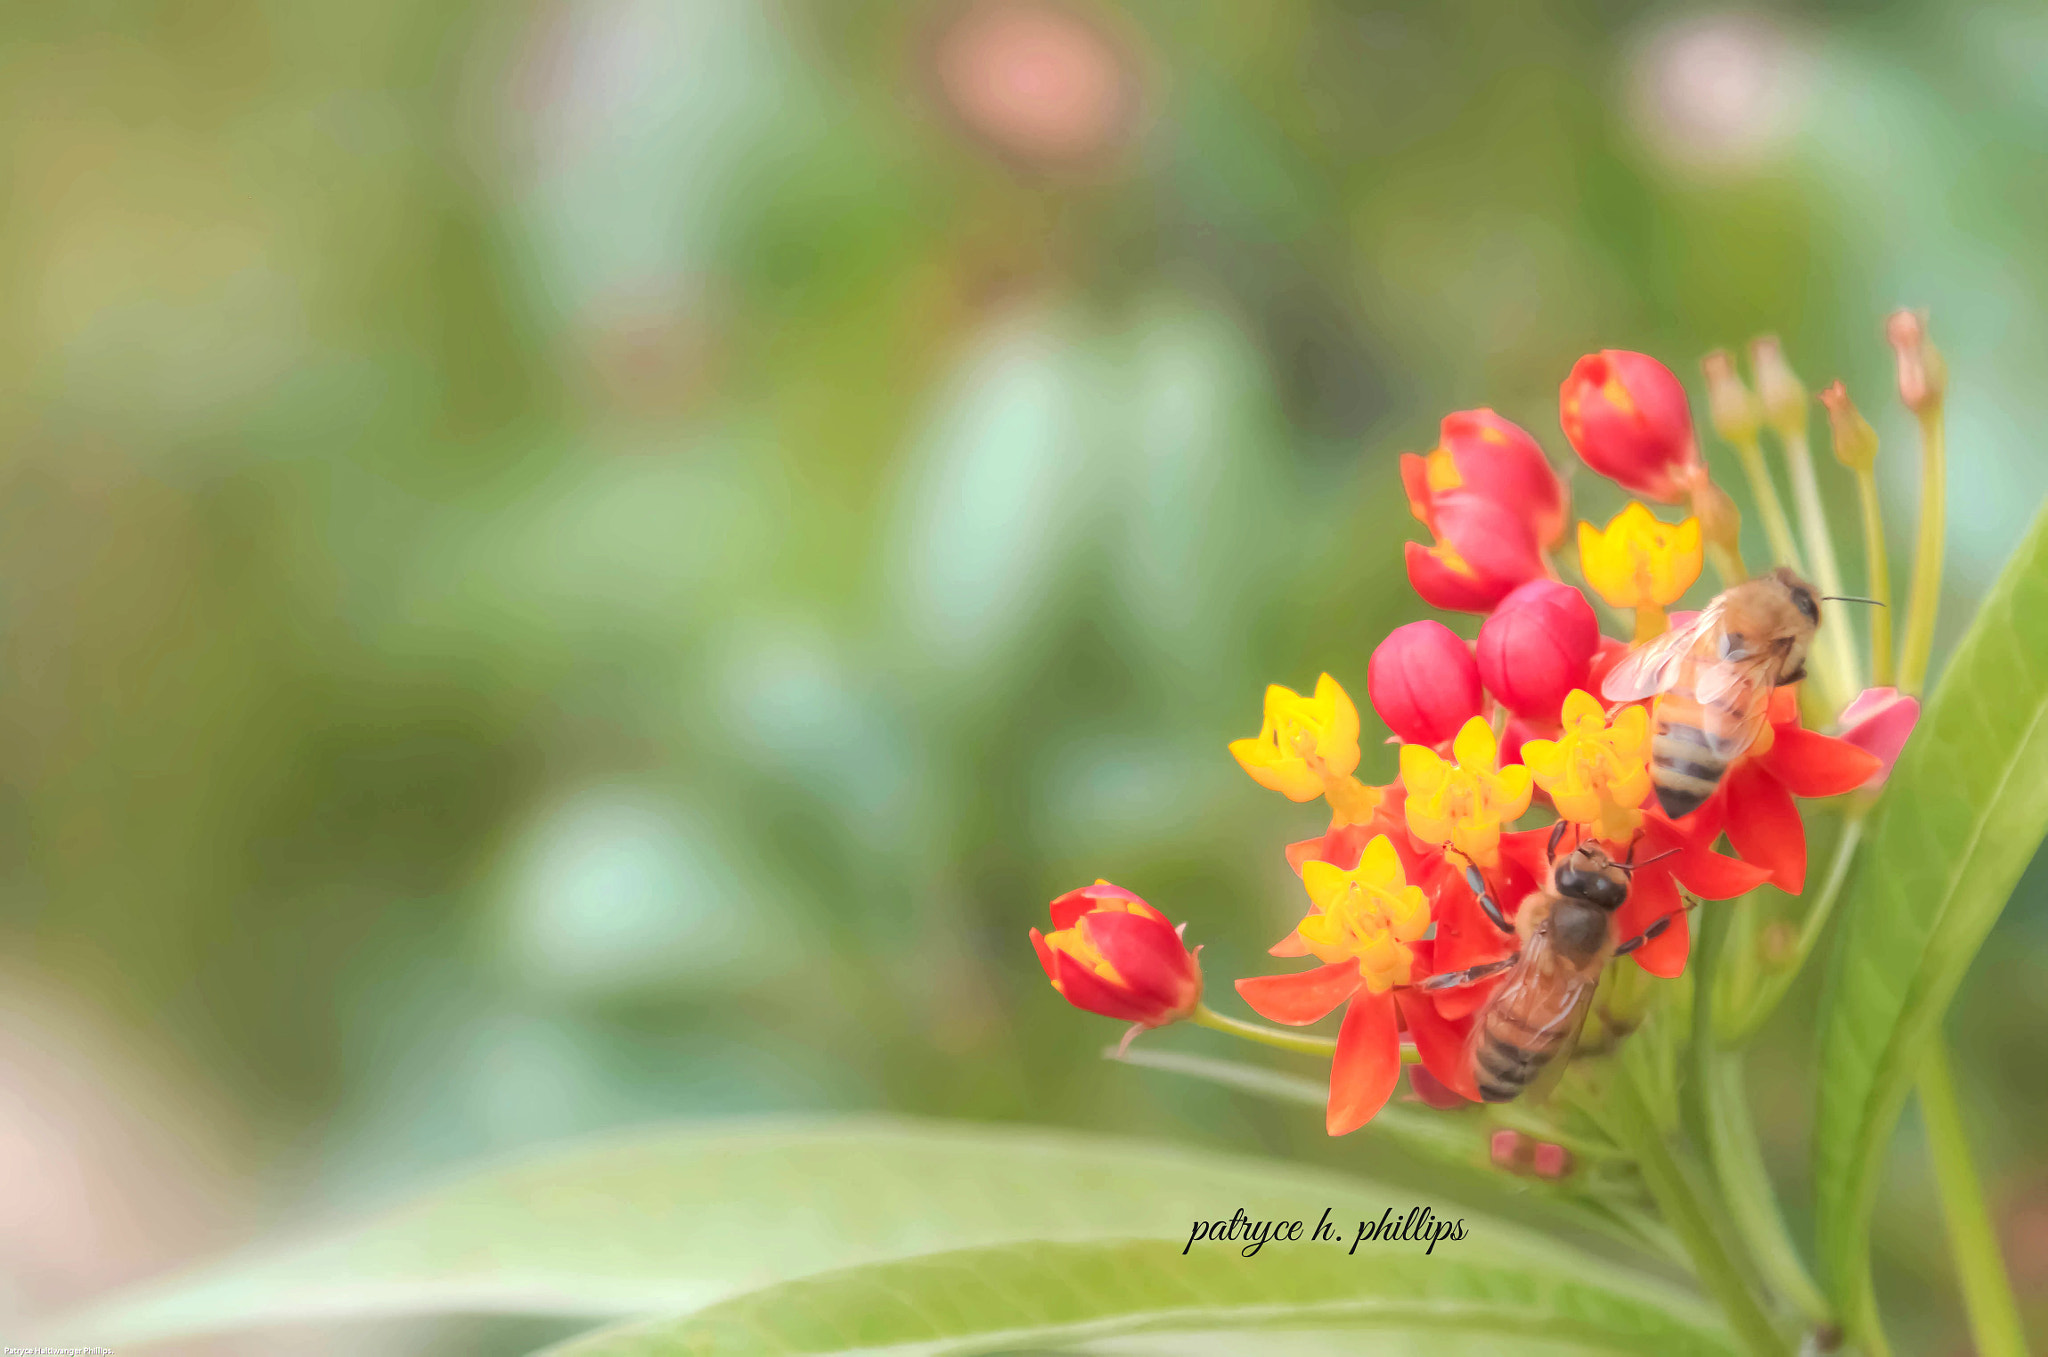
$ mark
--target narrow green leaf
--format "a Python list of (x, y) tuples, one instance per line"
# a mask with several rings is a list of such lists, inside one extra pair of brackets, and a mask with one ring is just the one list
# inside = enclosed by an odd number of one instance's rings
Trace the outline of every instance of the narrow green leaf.
[(1956, 651), (1888, 787), (1865, 858), (1847, 903), (1824, 994), (1820, 1041), (1821, 1082), (1814, 1139), (1820, 1252), (1833, 1298), (1853, 1323), (1870, 1313), (1868, 1239), (1881, 1158), (1928, 1045), (1967, 968), (2048, 828), (2048, 512), (2042, 513), (2006, 567)]
[(933, 1357), (1074, 1344), (1122, 1334), (1343, 1328), (1484, 1336), (1517, 1351), (1525, 1340), (1562, 1340), (1599, 1353), (1722, 1354), (1733, 1349), (1702, 1311), (1647, 1298), (1608, 1270), (1555, 1250), (1549, 1259), (1502, 1239), (1488, 1245), (1483, 1228), (1462, 1242), (1439, 1244), (1431, 1255), (1418, 1244), (1364, 1244), (1352, 1255), (1344, 1242), (1268, 1246), (1249, 1259), (1232, 1248), (1144, 1240), (1077, 1244), (1025, 1243), (870, 1265), (768, 1288), (684, 1318), (603, 1331), (555, 1349), (556, 1357), (809, 1357), (859, 1352), (874, 1357)]
[[(875, 1118), (818, 1124), (730, 1123), (585, 1142), (471, 1175), (374, 1219), (294, 1245), (275, 1244), (197, 1275), (114, 1300), (52, 1328), (114, 1345), (275, 1322), (434, 1313), (527, 1313), (611, 1319), (683, 1312), (792, 1278), (911, 1256), (1037, 1240), (1186, 1239), (1193, 1218), (1232, 1214), (1315, 1218), (1325, 1205), (1355, 1219), (1424, 1204), (1455, 1217), (1429, 1196), (1336, 1174), (1146, 1142), (1056, 1132)], [(1483, 1228), (1495, 1240), (1525, 1237), (1503, 1224)]]

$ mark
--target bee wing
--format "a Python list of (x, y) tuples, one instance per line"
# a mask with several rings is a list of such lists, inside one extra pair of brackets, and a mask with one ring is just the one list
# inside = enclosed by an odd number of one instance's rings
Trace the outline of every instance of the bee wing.
[(1701, 728), (1710, 750), (1720, 758), (1731, 759), (1748, 748), (1760, 732), (1768, 716), (1771, 685), (1770, 676), (1777, 664), (1776, 655), (1768, 653), (1749, 660), (1736, 662), (1718, 661), (1699, 666), (1694, 677), (1694, 692), (1703, 712)]
[[(1546, 1093), (1555, 1083), (1577, 1044), (1598, 980), (1583, 978), (1573, 966), (1551, 963), (1552, 946), (1547, 928), (1539, 928), (1523, 941), (1520, 961), (1488, 1003), (1507, 1006), (1538, 1033), (1560, 1032), (1564, 1035), (1549, 1063), (1525, 1095)], [(1537, 1014), (1549, 1015), (1539, 1022)], [(1480, 1030), (1475, 1024), (1474, 1040)]]
[(1699, 641), (1718, 629), (1723, 611), (1717, 599), (1685, 626), (1668, 632), (1633, 649), (1607, 674), (1602, 684), (1602, 694), (1608, 702), (1636, 701), (1669, 690), (1680, 677), (1683, 665)]
[(1577, 997), (1565, 1021), (1569, 1025), (1567, 1034), (1549, 1063), (1525, 1092), (1524, 1098), (1534, 1103), (1547, 1102), (1563, 1077), (1575, 1054), (1589, 1013), (1596, 988), (1595, 984), (1585, 984), (1578, 987)]

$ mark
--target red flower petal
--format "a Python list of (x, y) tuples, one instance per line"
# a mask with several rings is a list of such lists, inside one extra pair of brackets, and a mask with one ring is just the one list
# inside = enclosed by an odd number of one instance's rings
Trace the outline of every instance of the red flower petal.
[(1773, 883), (1789, 894), (1801, 894), (1806, 874), (1806, 850), (1803, 824), (1789, 790), (1752, 761), (1747, 761), (1729, 770), (1724, 791), (1727, 801), (1727, 834), (1732, 845), (1745, 860), (1771, 870)]
[(1065, 953), (1055, 951), (1056, 985), (1068, 1002), (1081, 1009), (1124, 1021), (1149, 1023), (1159, 1016), (1157, 1004), (1137, 1000), (1126, 991), (1103, 980), (1090, 969)]
[(1055, 976), (1054, 959), (1054, 952), (1039, 929), (1034, 927), (1030, 931), (1030, 936), (1034, 949), (1049, 980)]
[(1796, 727), (1778, 728), (1773, 746), (1761, 759), (1764, 768), (1796, 796), (1813, 798), (1840, 795), (1860, 787), (1884, 767), (1883, 759), (1846, 741)]
[(1289, 958), (1309, 955), (1309, 950), (1307, 945), (1297, 932), (1288, 935), (1268, 949), (1269, 955), (1284, 958)]
[(1645, 932), (1661, 918), (1671, 918), (1664, 932), (1630, 955), (1650, 974), (1672, 979), (1683, 973), (1689, 954), (1689, 925), (1677, 887), (1670, 873), (1655, 867), (1636, 874), (1627, 900), (1615, 914), (1616, 942), (1624, 942)]
[(1397, 1007), (1424, 1066), (1440, 1082), (1470, 1101), (1479, 1101), (1473, 1064), (1468, 1052), (1470, 1020), (1454, 1022), (1443, 1015), (1433, 996), (1418, 990), (1395, 990)]
[(1405, 1067), (1411, 1093), (1415, 1099), (1436, 1110), (1451, 1110), (1463, 1107), (1467, 1100), (1444, 1084), (1420, 1064), (1410, 1064)]
[(1063, 930), (1072, 926), (1075, 920), (1109, 900), (1125, 902), (1164, 921), (1166, 917), (1132, 892), (1104, 882), (1066, 892), (1051, 903), (1049, 909), (1055, 930)]
[(1416, 593), (1432, 606), (1444, 609), (1480, 613), (1486, 613), (1520, 581), (1510, 580), (1487, 581), (1455, 572), (1423, 545), (1415, 542), (1407, 542), (1404, 549), (1408, 578)]
[(1313, 1023), (1324, 1017), (1356, 992), (1363, 982), (1356, 962), (1342, 961), (1307, 971), (1283, 975), (1252, 977), (1236, 981), (1236, 990), (1250, 1007), (1271, 1021), (1298, 1026)]
[(1400, 474), (1412, 515), (1434, 534), (1434, 496), (1428, 485), (1427, 460), (1422, 455), (1404, 452), (1400, 457)]
[(1330, 1094), (1326, 1115), (1327, 1132), (1333, 1136), (1346, 1134), (1365, 1124), (1382, 1108), (1398, 1082), (1400, 1070), (1398, 1031), (1391, 993), (1380, 995), (1360, 994), (1351, 1001), (1339, 1034), (1331, 1071)]
[(1085, 916), (1079, 926), (1125, 983), (1125, 987), (1138, 1001), (1152, 1001), (1161, 1010), (1156, 1016), (1161, 1018), (1191, 1005), (1200, 992), (1197, 972), (1176, 928), (1149, 916), (1103, 911)]
[[(1452, 874), (1436, 892), (1435, 932), (1432, 973), (1457, 971), (1503, 958), (1515, 948), (1515, 939), (1497, 928), (1480, 907), (1474, 894), (1460, 878)], [(1440, 1013), (1453, 1020), (1467, 1017), (1483, 1004), (1497, 982), (1491, 980), (1440, 991), (1436, 1000)]]

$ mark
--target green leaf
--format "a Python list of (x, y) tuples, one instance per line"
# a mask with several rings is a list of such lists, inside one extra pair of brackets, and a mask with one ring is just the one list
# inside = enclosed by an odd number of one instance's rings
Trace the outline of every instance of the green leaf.
[[(1325, 1205), (1354, 1221), (1419, 1204), (1456, 1217), (1428, 1196), (1340, 1175), (1146, 1142), (1056, 1132), (875, 1118), (819, 1124), (733, 1123), (590, 1141), (474, 1174), (374, 1219), (295, 1245), (273, 1245), (195, 1276), (106, 1303), (59, 1326), (114, 1345), (266, 1323), (431, 1313), (524, 1313), (611, 1319), (684, 1312), (796, 1277), (920, 1255), (1038, 1241), (1073, 1243), (1137, 1237), (1183, 1242), (1197, 1216), (1317, 1217)], [(1525, 1244), (1524, 1256), (1571, 1259), (1591, 1276), (1614, 1271), (1613, 1264), (1546, 1245)], [(1483, 1248), (1531, 1238), (1509, 1226), (1473, 1222)]]
[(2048, 512), (2043, 512), (2005, 568), (1957, 649), (1890, 782), (1844, 915), (1824, 994), (1819, 1067), (1823, 1071), (1814, 1137), (1820, 1253), (1835, 1301), (1852, 1321), (1870, 1313), (1868, 1240), (1881, 1158), (1932, 1037), (1964, 974), (2048, 828)]
[(1548, 1258), (1477, 1225), (1465, 1241), (1436, 1245), (1366, 1243), (1348, 1255), (1347, 1242), (1268, 1245), (1249, 1259), (1232, 1246), (1136, 1241), (1059, 1244), (1032, 1242), (870, 1265), (771, 1287), (684, 1318), (605, 1331), (556, 1348), (556, 1357), (789, 1357), (847, 1353), (916, 1357), (1068, 1345), (1113, 1335), (1165, 1331), (1189, 1333), (1345, 1328), (1484, 1336), (1517, 1351), (1524, 1339), (1555, 1339), (1613, 1353), (1726, 1354), (1732, 1349), (1701, 1311), (1678, 1312), (1633, 1290), (1610, 1271), (1565, 1254)]

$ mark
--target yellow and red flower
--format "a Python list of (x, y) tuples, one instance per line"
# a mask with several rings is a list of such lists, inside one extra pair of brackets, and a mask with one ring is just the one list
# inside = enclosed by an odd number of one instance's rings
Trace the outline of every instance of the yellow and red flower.
[(1400, 1031), (1405, 1025), (1425, 1066), (1448, 1087), (1477, 1100), (1463, 1054), (1467, 1027), (1444, 1018), (1429, 995), (1408, 986), (1430, 970), (1430, 945), (1423, 939), (1431, 924), (1429, 902), (1421, 888), (1408, 882), (1398, 852), (1384, 833), (1366, 842), (1356, 868), (1348, 871), (1316, 858), (1302, 863), (1302, 875), (1312, 906), (1292, 937), (1325, 964), (1311, 971), (1238, 980), (1237, 991), (1255, 1011), (1275, 1022), (1297, 1026), (1316, 1022), (1343, 1005), (1346, 1009), (1333, 1059), (1326, 1127), (1330, 1135), (1343, 1135), (1369, 1121), (1387, 1101), (1400, 1077)]
[(1360, 759), (1358, 711), (1344, 689), (1327, 673), (1320, 675), (1312, 695), (1305, 697), (1282, 685), (1267, 686), (1261, 729), (1258, 736), (1231, 741), (1229, 751), (1256, 782), (1299, 803), (1325, 795), (1338, 819), (1358, 824), (1370, 818), (1379, 801), (1378, 790), (1360, 783), (1353, 775)]
[(1412, 587), (1431, 606), (1456, 611), (1487, 613), (1517, 586), (1546, 576), (1547, 570), (1528, 522), (1512, 509), (1488, 499), (1462, 494), (1440, 496), (1434, 503), (1428, 525), (1435, 541), (1429, 546), (1410, 541), (1404, 546), (1406, 570)]
[(1748, 750), (1729, 767), (1715, 793), (1689, 816), (1692, 837), (1709, 842), (1724, 830), (1741, 859), (1770, 871), (1772, 884), (1792, 895), (1802, 893), (1807, 867), (1804, 827), (1793, 797), (1819, 798), (1845, 794), (1866, 784), (1885, 767), (1881, 757), (1851, 742), (1804, 729), (1800, 722), (1795, 685), (1784, 685), (1771, 693), (1768, 723)]
[(1196, 955), (1185, 946), (1180, 932), (1165, 915), (1129, 891), (1099, 879), (1094, 885), (1070, 891), (1050, 903), (1052, 934), (1029, 930), (1033, 944), (1052, 987), (1077, 1008), (1136, 1024), (1138, 1028), (1158, 1027), (1186, 1018), (1200, 1002), (1203, 981)]
[(1565, 487), (1532, 435), (1489, 409), (1454, 412), (1441, 421), (1439, 447), (1425, 455), (1402, 454), (1401, 476), (1413, 515), (1439, 537), (1436, 514), (1440, 505), (1464, 495), (1493, 502), (1526, 522), (1538, 550), (1552, 550), (1562, 539), (1568, 519)]
[(1588, 836), (1611, 841), (1627, 841), (1643, 823), (1640, 807), (1650, 792), (1648, 711), (1641, 704), (1624, 707), (1610, 724), (1600, 703), (1583, 689), (1575, 689), (1563, 700), (1560, 736), (1555, 740), (1525, 740), (1519, 754), (1537, 785), (1547, 793), (1560, 818), (1579, 824)]
[(1580, 358), (1560, 388), (1560, 424), (1570, 444), (1590, 468), (1635, 493), (1667, 504), (1684, 499), (1690, 482), (1703, 474), (1684, 387), (1666, 366), (1645, 354), (1628, 351), (1604, 350)]
[(1424, 745), (1403, 745), (1400, 752), (1400, 777), (1406, 790), (1405, 819), (1411, 834), (1426, 843), (1450, 848), (1484, 868), (1497, 863), (1501, 827), (1527, 811), (1532, 791), (1530, 772), (1518, 763), (1496, 768), (1498, 745), (1485, 720), (1475, 717), (1463, 727), (1453, 742), (1453, 761), (1446, 761)]

